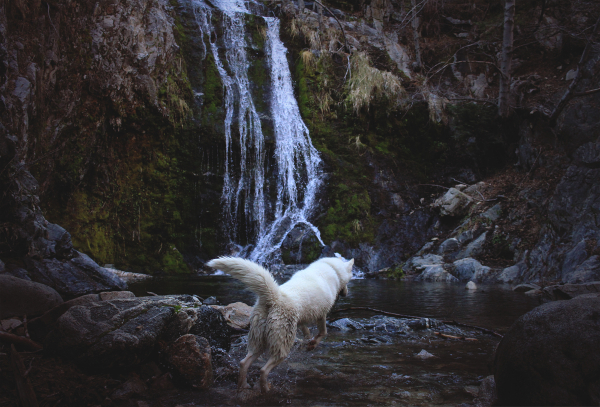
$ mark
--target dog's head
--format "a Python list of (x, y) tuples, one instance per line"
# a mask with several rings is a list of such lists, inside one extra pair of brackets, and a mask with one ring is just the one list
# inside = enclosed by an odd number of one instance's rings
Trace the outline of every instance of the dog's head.
[(339, 293), (340, 296), (347, 296), (348, 292), (348, 288), (347, 285), (350, 280), (351, 280), (352, 276), (352, 268), (354, 263), (354, 259), (352, 259), (346, 262), (343, 262), (342, 266), (341, 285), (342, 287)]

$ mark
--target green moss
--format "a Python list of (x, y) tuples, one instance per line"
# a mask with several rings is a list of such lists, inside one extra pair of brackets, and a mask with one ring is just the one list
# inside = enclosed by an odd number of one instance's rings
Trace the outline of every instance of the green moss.
[(396, 265), (396, 266), (389, 268), (389, 270), (385, 273), (387, 278), (396, 279), (402, 279), (405, 275), (405, 273), (403, 269), (403, 265)]

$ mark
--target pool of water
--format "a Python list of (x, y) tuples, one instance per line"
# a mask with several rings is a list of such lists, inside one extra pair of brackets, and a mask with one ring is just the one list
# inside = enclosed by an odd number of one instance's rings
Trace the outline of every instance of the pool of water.
[[(538, 301), (519, 293), (514, 293), (508, 286), (484, 285), (475, 290), (466, 290), (463, 284), (438, 283), (386, 280), (355, 279), (350, 282), (348, 296), (340, 298), (333, 309), (352, 307), (368, 307), (395, 313), (442, 319), (454, 319), (460, 322), (501, 330), (506, 330), (521, 315), (538, 305)], [(255, 299), (254, 294), (245, 288), (240, 282), (227, 276), (208, 276), (193, 278), (173, 278), (155, 279), (131, 285), (130, 289), (139, 297), (151, 292), (161, 295), (168, 294), (195, 294), (203, 298), (214, 296), (223, 305), (239, 301), (252, 305)], [(374, 314), (365, 311), (347, 311), (339, 316), (369, 316)]]
[[(493, 353), (499, 339), (479, 331), (464, 329), (462, 335), (477, 340), (469, 341), (439, 338), (433, 329), (414, 332), (408, 335), (398, 334), (383, 335), (366, 330), (345, 332), (330, 330), (328, 337), (312, 352), (304, 351), (301, 340), (297, 341), (288, 358), (271, 373), (272, 390), (265, 396), (256, 389), (236, 393), (236, 365), (245, 355), (245, 337), (237, 338), (230, 353), (233, 368), (230, 375), (218, 378), (212, 388), (201, 395), (192, 391), (180, 391), (177, 396), (163, 399), (163, 405), (215, 406), (220, 405), (367, 406), (430, 406), (473, 405), (475, 395), (482, 380), (492, 373)], [(536, 301), (522, 294), (512, 292), (508, 287), (484, 286), (472, 292), (460, 284), (409, 282), (382, 280), (352, 280), (349, 286), (349, 295), (337, 302), (329, 319), (348, 317), (363, 323), (376, 320), (377, 316), (371, 311), (334, 311), (349, 307), (367, 307), (390, 312), (447, 320), (454, 320), (503, 332), (521, 315), (538, 305)], [(159, 294), (187, 293), (204, 297), (215, 296), (221, 304), (241, 301), (252, 305), (255, 296), (238, 282), (226, 276), (209, 276), (191, 279), (173, 278), (149, 281), (133, 285), (129, 288), (138, 296), (150, 291)], [(249, 370), (249, 381), (252, 385), (258, 381), (259, 369), (266, 361), (264, 355)], [(434, 356), (426, 359), (416, 356), (424, 350)], [(378, 336), (386, 339), (382, 342), (370, 343), (368, 339)]]

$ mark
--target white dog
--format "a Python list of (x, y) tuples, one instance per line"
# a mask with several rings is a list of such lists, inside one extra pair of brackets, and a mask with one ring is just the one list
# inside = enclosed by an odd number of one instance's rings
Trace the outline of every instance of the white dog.
[(326, 317), (338, 295), (347, 295), (347, 285), (351, 278), (354, 259), (348, 261), (338, 258), (323, 258), (311, 264), (306, 269), (296, 272), (289, 281), (279, 286), (268, 271), (254, 262), (240, 258), (222, 257), (207, 262), (208, 266), (218, 269), (241, 281), (259, 297), (251, 313), (247, 355), (240, 363), (240, 371), (237, 390), (251, 388), (247, 382), (247, 373), (250, 366), (263, 352), (268, 351), (270, 356), (266, 364), (261, 368), (260, 386), (263, 393), (269, 390), (267, 375), (287, 357), (295, 340), (297, 327), (301, 328), (303, 334), (308, 340), (310, 333), (307, 324), (317, 321), (318, 334), (308, 342), (308, 350), (314, 349), (327, 333), (326, 326)]

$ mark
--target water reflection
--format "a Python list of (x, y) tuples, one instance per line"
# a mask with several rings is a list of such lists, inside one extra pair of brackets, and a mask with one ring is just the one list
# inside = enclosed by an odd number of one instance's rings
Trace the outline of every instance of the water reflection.
[[(415, 282), (408, 282), (389, 280), (351, 280), (349, 287), (349, 295), (339, 300), (334, 309), (349, 307), (369, 307), (397, 313), (442, 319), (454, 319), (461, 322), (497, 329), (506, 329), (521, 315), (538, 305), (537, 301), (522, 294), (513, 292), (506, 287), (496, 286), (482, 286), (477, 290), (466, 290), (462, 284)], [(130, 285), (130, 289), (139, 297), (150, 291), (160, 295), (169, 294), (195, 294), (203, 298), (215, 296), (221, 305), (239, 301), (253, 305), (255, 296), (239, 282), (227, 276), (208, 276), (190, 279), (186, 278), (168, 278), (158, 279)], [(342, 316), (368, 317), (374, 315), (366, 311), (347, 311)]]

